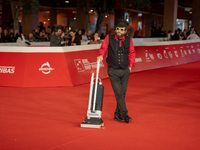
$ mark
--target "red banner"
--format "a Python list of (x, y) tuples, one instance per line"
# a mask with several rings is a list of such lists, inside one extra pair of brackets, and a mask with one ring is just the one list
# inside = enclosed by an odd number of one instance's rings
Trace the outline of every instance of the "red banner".
[[(63, 51), (58, 51), (57, 48), (45, 48), (45, 51), (41, 51), (44, 48), (40, 48), (41, 52), (35, 47), (26, 47), (26, 52), (17, 52), (8, 50), (8, 48), (5, 50), (0, 49), (0, 86), (30, 87), (45, 87), (68, 86), (73, 86), (90, 82), (91, 77), (91, 73), (96, 71), (96, 65), (97, 67), (96, 59), (98, 52), (97, 46), (81, 47), (83, 46), (76, 46), (72, 48), (68, 47), (64, 47), (60, 49)], [(195, 43), (179, 44), (168, 45), (140, 46), (135, 46), (136, 54), (136, 65), (131, 72), (134, 72), (152, 69), (172, 66), (198, 61), (200, 60), (200, 42)], [(107, 64), (104, 57), (104, 60), (101, 64), (100, 74), (100, 78), (107, 78)], [(88, 50), (81, 50), (81, 48), (85, 49), (88, 48)]]

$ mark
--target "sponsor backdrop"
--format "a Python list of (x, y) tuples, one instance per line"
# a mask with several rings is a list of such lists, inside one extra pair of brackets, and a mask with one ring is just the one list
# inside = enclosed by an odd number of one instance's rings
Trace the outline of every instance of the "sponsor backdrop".
[[(56, 51), (56, 46), (52, 52), (52, 48), (50, 52), (46, 47), (44, 52), (41, 50), (45, 48), (40, 48), (41, 52), (35, 51), (36, 47), (31, 49), (27, 46), (25, 51), (14, 51), (6, 49), (1, 48), (0, 53), (0, 86), (28, 87), (44, 87), (67, 86), (73, 86), (90, 82), (91, 77), (91, 73), (96, 71), (97, 64), (96, 59), (98, 52), (98, 48), (95, 46), (89, 46), (87, 51), (87, 47), (75, 46), (72, 50), (68, 47), (59, 48), (59, 51)], [(136, 66), (131, 70), (134, 72), (152, 69), (173, 66), (193, 62), (200, 60), (200, 42), (192, 42), (194, 43), (179, 44), (163, 45), (141, 46), (135, 46), (136, 54)], [(107, 78), (107, 65), (104, 57), (104, 60), (101, 64), (100, 74), (100, 78)], [(14, 49), (11, 46), (10, 49)], [(83, 48), (85, 50), (80, 50)]]

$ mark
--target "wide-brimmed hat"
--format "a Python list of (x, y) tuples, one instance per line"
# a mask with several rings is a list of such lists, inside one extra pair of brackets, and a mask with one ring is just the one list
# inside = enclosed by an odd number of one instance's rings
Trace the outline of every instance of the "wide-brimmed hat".
[(126, 27), (126, 29), (129, 25), (129, 23), (123, 19), (119, 19), (117, 22), (116, 27)]

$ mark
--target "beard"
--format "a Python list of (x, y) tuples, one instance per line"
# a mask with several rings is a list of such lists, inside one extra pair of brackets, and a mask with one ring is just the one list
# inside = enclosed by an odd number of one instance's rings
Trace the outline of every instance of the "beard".
[(125, 33), (120, 35), (115, 31), (116, 36), (119, 38), (122, 38), (125, 34), (126, 36), (126, 31)]

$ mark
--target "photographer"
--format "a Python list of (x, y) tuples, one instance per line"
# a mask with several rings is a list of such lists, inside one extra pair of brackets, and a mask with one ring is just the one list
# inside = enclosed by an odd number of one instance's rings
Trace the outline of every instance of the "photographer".
[(65, 34), (62, 30), (62, 26), (61, 28), (60, 26), (56, 28), (55, 33), (51, 35), (50, 44), (50, 46), (64, 46), (67, 44), (65, 43), (61, 44), (61, 42), (63, 38), (65, 35)]

